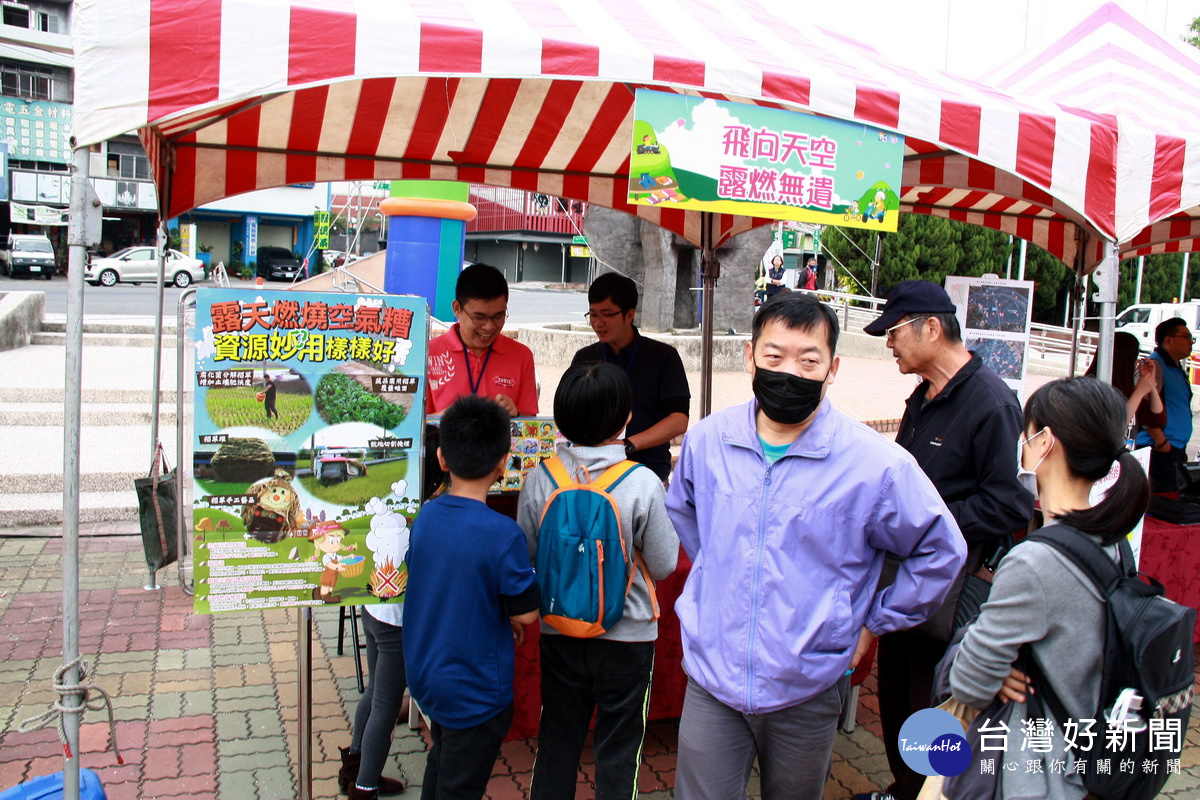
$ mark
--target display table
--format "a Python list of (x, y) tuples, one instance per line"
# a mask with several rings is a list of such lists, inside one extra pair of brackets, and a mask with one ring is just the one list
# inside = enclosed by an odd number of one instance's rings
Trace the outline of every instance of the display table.
[[(1169, 599), (1194, 608), (1200, 608), (1200, 552), (1197, 548), (1200, 543), (1200, 525), (1177, 525), (1152, 516), (1145, 516), (1139, 570), (1163, 583)], [(1193, 636), (1194, 642), (1200, 643), (1200, 621)]]
[[(681, 547), (678, 567), (672, 575), (657, 583), (657, 597), (660, 607), (659, 631), (656, 643), (653, 680), (650, 699), (649, 716), (651, 720), (677, 718), (681, 714), (687, 678), (682, 668), (682, 649), (679, 623), (674, 608), (690, 570), (690, 562)], [(514, 690), (514, 716), (507, 740), (537, 737), (541, 705), (539, 651), (540, 623), (527, 626), (526, 640), (516, 651)]]

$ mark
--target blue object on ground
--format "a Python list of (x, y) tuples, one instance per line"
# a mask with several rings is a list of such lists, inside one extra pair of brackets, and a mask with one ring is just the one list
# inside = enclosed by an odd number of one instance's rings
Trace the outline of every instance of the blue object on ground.
[[(41, 776), (6, 790), (0, 793), (0, 800), (62, 800), (64, 795), (63, 788), (64, 773), (59, 772), (51, 775)], [(80, 769), (80, 800), (108, 800), (97, 773), (88, 769)]]

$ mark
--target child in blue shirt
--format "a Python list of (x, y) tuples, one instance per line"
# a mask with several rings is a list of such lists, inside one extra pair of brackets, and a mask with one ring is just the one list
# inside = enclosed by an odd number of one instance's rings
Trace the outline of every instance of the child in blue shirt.
[(496, 402), (471, 395), (459, 399), (444, 412), (440, 428), (439, 464), (452, 476), (448, 493), (424, 505), (413, 526), (408, 560), (409, 577), (403, 619), (403, 648), (411, 695), (429, 718), (432, 744), (423, 781), (422, 800), (482, 798), (501, 744), (513, 718), (514, 635), (536, 619), (541, 597), (522, 531), (514, 521), (486, 507), (487, 490), (504, 471), (510, 448), (510, 418)]

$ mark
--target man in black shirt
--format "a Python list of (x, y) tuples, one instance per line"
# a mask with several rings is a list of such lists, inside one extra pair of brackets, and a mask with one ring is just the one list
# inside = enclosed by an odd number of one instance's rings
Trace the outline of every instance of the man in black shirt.
[(625, 445), (627, 457), (651, 468), (665, 483), (671, 471), (670, 441), (687, 430), (690, 404), (690, 392), (682, 362), (677, 350), (670, 345), (642, 336), (634, 324), (638, 294), (636, 284), (629, 278), (612, 271), (597, 277), (588, 290), (589, 310), (586, 317), (599, 338), (598, 342), (580, 349), (574, 355), (572, 365), (601, 361), (612, 362), (623, 368), (630, 377), (634, 395), (632, 418), (626, 429)]
[(965, 575), (976, 571), (998, 548), (1011, 543), (1013, 534), (1025, 530), (1033, 512), (1033, 498), (1018, 482), (1017, 442), (1021, 435), (1021, 412), (1015, 393), (963, 343), (955, 307), (942, 286), (914, 279), (894, 286), (881, 315), (864, 329), (869, 335), (884, 336), (901, 372), (924, 378), (908, 400), (896, 439), (916, 460), (948, 506), (967, 543), (968, 555), (964, 569), (934, 618), (915, 628), (881, 636), (878, 653), (878, 693), (885, 748), (894, 780), (886, 791), (855, 795), (855, 800), (915, 800), (926, 777), (907, 767), (899, 751), (899, 730), (911, 714), (929, 706), (934, 669), (947, 647), (953, 628), (953, 619)]

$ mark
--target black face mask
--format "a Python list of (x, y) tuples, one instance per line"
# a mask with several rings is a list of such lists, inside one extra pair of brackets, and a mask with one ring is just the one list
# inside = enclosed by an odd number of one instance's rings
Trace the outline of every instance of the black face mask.
[(795, 425), (807, 419), (820, 403), (822, 390), (829, 373), (821, 380), (810, 379), (783, 372), (772, 371), (756, 366), (752, 384), (752, 389), (762, 411), (771, 420), (783, 425)]

